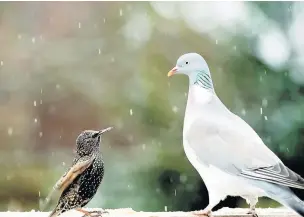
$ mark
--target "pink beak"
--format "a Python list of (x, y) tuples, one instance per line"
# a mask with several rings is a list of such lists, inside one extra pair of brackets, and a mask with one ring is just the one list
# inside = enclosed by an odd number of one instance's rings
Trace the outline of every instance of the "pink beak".
[(173, 75), (173, 73), (174, 75), (177, 70), (177, 67), (175, 67), (173, 68), (168, 72), (167, 76), (169, 77)]

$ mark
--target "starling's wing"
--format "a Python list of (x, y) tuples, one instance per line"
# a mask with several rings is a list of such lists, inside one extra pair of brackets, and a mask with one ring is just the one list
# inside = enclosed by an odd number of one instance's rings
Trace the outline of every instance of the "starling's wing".
[(58, 180), (54, 187), (55, 189), (60, 191), (61, 193), (65, 188), (66, 190), (67, 186), (71, 184), (75, 178), (79, 175), (91, 165), (94, 160), (94, 157), (82, 157)]
[(86, 156), (80, 158), (73, 163), (73, 167), (72, 165), (67, 172), (58, 180), (50, 193), (45, 200), (40, 206), (41, 210), (43, 211), (49, 203), (52, 198), (56, 195), (60, 194), (73, 182), (78, 175), (79, 175), (91, 165), (95, 158), (91, 156)]

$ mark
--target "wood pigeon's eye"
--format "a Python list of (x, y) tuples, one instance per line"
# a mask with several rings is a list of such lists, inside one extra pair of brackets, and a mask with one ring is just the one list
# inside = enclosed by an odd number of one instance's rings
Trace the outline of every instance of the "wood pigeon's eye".
[(187, 66), (189, 63), (187, 60), (186, 62)]

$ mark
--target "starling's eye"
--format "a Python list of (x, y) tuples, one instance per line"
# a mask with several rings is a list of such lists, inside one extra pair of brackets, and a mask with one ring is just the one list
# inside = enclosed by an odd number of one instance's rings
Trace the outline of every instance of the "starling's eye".
[(92, 138), (96, 138), (99, 134), (100, 133), (94, 133), (92, 136)]
[(189, 63), (187, 60), (186, 62), (187, 66)]

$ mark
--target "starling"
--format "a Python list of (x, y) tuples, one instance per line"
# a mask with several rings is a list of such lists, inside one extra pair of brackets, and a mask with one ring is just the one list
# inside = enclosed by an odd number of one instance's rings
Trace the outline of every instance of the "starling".
[[(85, 214), (85, 216), (92, 216), (91, 213), (82, 209), (93, 197), (95, 195), (104, 175), (104, 164), (100, 150), (100, 140), (103, 133), (113, 129), (110, 127), (99, 131), (87, 130), (83, 131), (78, 137), (76, 141), (76, 154), (71, 167), (69, 169), (57, 182), (48, 198), (50, 198), (54, 191), (59, 191), (61, 195), (55, 208), (48, 217), (54, 217), (72, 209), (74, 209)], [(93, 213), (106, 213), (106, 211), (96, 212)]]

